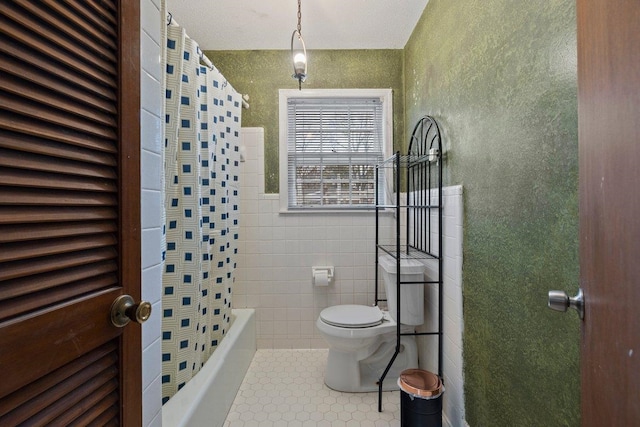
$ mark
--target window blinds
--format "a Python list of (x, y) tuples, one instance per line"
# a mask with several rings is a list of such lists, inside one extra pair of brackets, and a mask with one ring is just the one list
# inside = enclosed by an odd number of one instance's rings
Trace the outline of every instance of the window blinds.
[(383, 129), (382, 100), (376, 98), (289, 98), (287, 107), (288, 113), (288, 136), (287, 140), (288, 160), (288, 205), (289, 209), (302, 208), (347, 208), (372, 207), (375, 202), (375, 165), (383, 160)]

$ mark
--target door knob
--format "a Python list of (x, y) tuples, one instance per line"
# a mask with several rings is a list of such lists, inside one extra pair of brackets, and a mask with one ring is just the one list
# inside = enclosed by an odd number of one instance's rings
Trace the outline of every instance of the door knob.
[(120, 295), (113, 303), (111, 307), (111, 321), (114, 326), (119, 327), (124, 327), (131, 321), (141, 324), (145, 322), (151, 316), (152, 307), (150, 303), (146, 301), (141, 301), (140, 303), (136, 304), (131, 296), (127, 295)]
[(568, 308), (574, 308), (578, 313), (580, 319), (584, 319), (584, 296), (581, 288), (579, 287), (577, 295), (573, 297), (569, 297), (565, 291), (552, 290), (548, 292), (548, 307), (557, 311), (566, 312)]

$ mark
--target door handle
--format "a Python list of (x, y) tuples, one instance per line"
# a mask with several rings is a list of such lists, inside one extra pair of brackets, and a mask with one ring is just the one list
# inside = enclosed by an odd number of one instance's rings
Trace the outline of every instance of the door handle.
[(584, 319), (584, 297), (582, 289), (579, 287), (577, 295), (573, 297), (569, 297), (565, 291), (552, 290), (548, 292), (548, 307), (557, 311), (566, 312), (568, 308), (574, 308), (578, 313), (580, 319)]
[(141, 301), (140, 303), (136, 304), (133, 298), (129, 295), (120, 295), (113, 303), (111, 307), (111, 321), (113, 325), (120, 328), (126, 326), (131, 321), (141, 324), (145, 322), (150, 316), (152, 311), (152, 307), (150, 303), (146, 301)]

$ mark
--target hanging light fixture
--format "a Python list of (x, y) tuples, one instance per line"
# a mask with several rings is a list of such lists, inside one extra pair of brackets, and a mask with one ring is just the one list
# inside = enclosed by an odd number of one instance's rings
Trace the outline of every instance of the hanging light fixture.
[[(307, 74), (307, 57), (305, 44), (301, 32), (301, 0), (298, 0), (297, 29), (293, 31), (291, 39), (291, 51), (293, 62), (293, 66), (294, 74), (291, 76), (299, 81), (299, 90), (301, 90), (301, 84), (306, 80)], [(300, 46), (294, 49), (294, 42), (297, 37)]]

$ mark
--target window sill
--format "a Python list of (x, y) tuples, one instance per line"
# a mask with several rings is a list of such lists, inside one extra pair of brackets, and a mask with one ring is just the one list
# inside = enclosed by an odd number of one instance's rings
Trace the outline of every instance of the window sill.
[[(305, 209), (291, 210), (281, 209), (278, 214), (285, 215), (316, 215), (320, 214), (341, 215), (375, 215), (375, 207), (370, 209), (342, 209), (338, 210), (326, 209)], [(394, 209), (381, 209), (378, 214), (385, 215), (394, 215)]]

